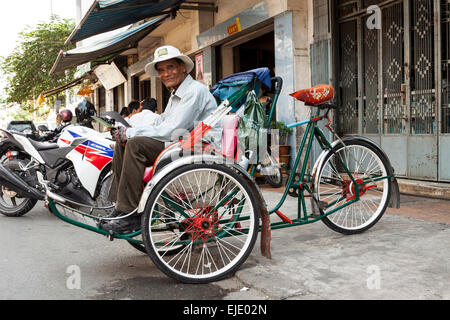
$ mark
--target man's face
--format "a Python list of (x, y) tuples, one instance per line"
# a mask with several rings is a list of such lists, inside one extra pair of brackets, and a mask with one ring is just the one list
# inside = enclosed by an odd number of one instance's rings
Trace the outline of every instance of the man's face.
[(182, 83), (186, 76), (186, 69), (185, 64), (174, 59), (169, 59), (171, 60), (164, 61), (157, 63), (156, 68), (159, 74), (160, 78), (164, 85), (168, 88), (174, 89), (176, 90), (181, 83)]
[(141, 112), (143, 107), (142, 106), (141, 104), (140, 107), (137, 109), (132, 110), (131, 114), (129, 115), (131, 116)]

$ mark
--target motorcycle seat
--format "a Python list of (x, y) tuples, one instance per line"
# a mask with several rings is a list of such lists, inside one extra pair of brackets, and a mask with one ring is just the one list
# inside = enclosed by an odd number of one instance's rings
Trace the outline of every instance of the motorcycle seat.
[(29, 139), (30, 142), (37, 151), (42, 151), (55, 149), (59, 148), (59, 147), (57, 143), (41, 142), (36, 141), (31, 139)]

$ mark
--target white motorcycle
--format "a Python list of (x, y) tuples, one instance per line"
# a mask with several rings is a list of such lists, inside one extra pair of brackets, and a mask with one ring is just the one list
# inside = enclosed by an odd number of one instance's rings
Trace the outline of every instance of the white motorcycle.
[(40, 142), (33, 140), (22, 134), (3, 130), (3, 137), (16, 146), (15, 151), (6, 154), (0, 164), (0, 182), (2, 194), (0, 200), (0, 213), (9, 216), (22, 216), (31, 210), (39, 199), (44, 201), (51, 199), (65, 206), (75, 209), (86, 208), (90, 211), (97, 210), (96, 215), (106, 215), (113, 209), (113, 204), (107, 198), (112, 177), (110, 169), (114, 151), (114, 141), (94, 130), (84, 126), (70, 125), (63, 129), (56, 143)]
[[(14, 146), (14, 151), (7, 152), (5, 157), (0, 161), (0, 213), (7, 216), (14, 217), (22, 216), (31, 210), (39, 200), (44, 201), (49, 210), (59, 218), (65, 221), (84, 228), (104, 234), (112, 240), (120, 236), (101, 229), (101, 222), (107, 220), (114, 220), (126, 217), (111, 217), (115, 204), (107, 199), (112, 181), (111, 165), (114, 152), (115, 141), (111, 139), (109, 133), (102, 134), (86, 126), (70, 125), (63, 129), (56, 143), (40, 142), (31, 139), (23, 134), (2, 130), (4, 139), (8, 139), (8, 146)], [(124, 237), (132, 246), (142, 252), (147, 253), (138, 231), (130, 237)], [(167, 249), (161, 248), (160, 252), (175, 253), (184, 247), (180, 245)], [(143, 179), (143, 184), (152, 172), (151, 167), (146, 169)]]

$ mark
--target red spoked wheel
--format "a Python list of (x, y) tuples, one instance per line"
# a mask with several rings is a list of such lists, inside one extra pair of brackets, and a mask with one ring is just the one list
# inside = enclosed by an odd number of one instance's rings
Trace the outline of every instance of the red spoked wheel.
[(211, 241), (217, 240), (215, 235), (224, 231), (220, 224), (220, 220), (218, 211), (214, 208), (208, 207), (203, 208), (199, 207), (191, 213), (189, 213), (193, 215), (189, 218), (185, 219), (182, 223), (184, 227), (186, 232), (194, 242), (200, 240), (205, 244)]
[[(335, 231), (345, 234), (351, 234), (360, 233), (369, 229), (377, 223), (384, 213), (388, 205), (391, 193), (388, 174), (388, 161), (382, 153), (371, 144), (361, 139), (355, 138), (346, 141), (346, 145), (338, 144), (328, 153), (314, 178), (314, 190), (319, 201), (324, 204), (323, 212), (328, 215), (321, 219), (326, 225)], [(349, 174), (353, 177), (352, 181)], [(355, 198), (358, 193), (358, 199)]]
[(375, 184), (369, 185), (362, 179), (356, 179), (354, 184), (352, 180), (344, 180), (342, 189), (343, 189), (342, 195), (346, 198), (347, 202), (356, 198), (356, 190), (355, 183), (359, 185), (358, 190), (358, 194), (359, 198), (363, 197), (366, 193), (367, 191), (376, 187), (376, 185)]
[[(231, 275), (242, 265), (252, 250), (259, 230), (260, 209), (252, 190), (245, 179), (233, 169), (224, 166), (204, 164), (191, 164), (179, 168), (171, 172), (158, 183), (153, 190), (147, 202), (143, 220), (143, 239), (148, 253), (154, 264), (162, 271), (169, 276), (180, 281), (188, 283), (206, 283), (219, 280)], [(156, 230), (155, 225), (159, 225), (178, 230), (162, 240)], [(182, 246), (182, 250), (173, 255), (164, 254), (163, 248), (168, 250), (175, 246)]]

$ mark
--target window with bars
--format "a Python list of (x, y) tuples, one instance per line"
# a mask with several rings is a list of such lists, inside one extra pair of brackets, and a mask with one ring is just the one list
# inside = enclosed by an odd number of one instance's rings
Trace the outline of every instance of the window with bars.
[(340, 45), (339, 49), (340, 61), (340, 65), (341, 69), (339, 73), (339, 93), (342, 105), (339, 109), (339, 131), (348, 134), (358, 134), (358, 120), (359, 116), (358, 101), (358, 69), (357, 42), (356, 21), (351, 21), (340, 24)]
[[(404, 25), (405, 9), (401, 0), (388, 5), (386, 0), (337, 0), (340, 39), (339, 44), (339, 87), (342, 106), (341, 112), (340, 127), (343, 132), (350, 134), (358, 132), (358, 122), (362, 121), (361, 128), (363, 134), (411, 134), (415, 135), (445, 133), (450, 133), (450, 0), (419, 0), (409, 1), (408, 26)], [(368, 16), (364, 12), (365, 8), (382, 3), (382, 33), (364, 28)], [(436, 46), (435, 41), (436, 32), (434, 15), (435, 7), (440, 2), (441, 24), (439, 30), (441, 43)], [(405, 76), (404, 69), (406, 56), (409, 56), (409, 79)], [(357, 37), (357, 19), (361, 19), (361, 42)], [(362, 78), (360, 92), (362, 101), (358, 102), (358, 77)], [(361, 60), (362, 71), (358, 69), (358, 59)], [(379, 82), (384, 92), (379, 92)], [(441, 95), (439, 106), (436, 98)], [(405, 91), (409, 100), (405, 103)], [(381, 48), (379, 57), (376, 47)], [(436, 92), (436, 88), (440, 88), (442, 92)], [(409, 40), (405, 47), (406, 36)], [(441, 61), (437, 62), (436, 57), (440, 57)], [(440, 129), (437, 125), (440, 118)], [(406, 28), (410, 32), (405, 34)], [(440, 63), (439, 69), (436, 64)]]
[(402, 134), (406, 133), (406, 111), (402, 101), (402, 86), (405, 82), (404, 63), (404, 55), (405, 49), (404, 42), (405, 30), (403, 18), (403, 4), (399, 3), (383, 10), (382, 37), (383, 47), (382, 51), (383, 57), (382, 61), (383, 79), (383, 134)]
[(442, 0), (441, 13), (442, 18), (441, 21), (441, 32), (442, 64), (442, 102), (441, 113), (442, 133), (450, 133), (450, 39), (449, 41), (450, 33), (450, 0)]
[[(378, 30), (374, 29), (362, 28), (362, 39), (363, 69), (362, 73), (364, 93), (363, 98), (363, 120), (362, 129), (364, 134), (375, 134), (379, 133), (379, 83), (378, 85), (379, 77), (379, 56), (378, 52), (379, 44), (379, 35)], [(368, 17), (363, 18), (363, 25), (366, 25)]]
[(436, 122), (435, 80), (434, 19), (434, 8), (432, 0), (416, 0), (411, 2), (410, 8), (411, 12), (410, 42), (411, 46), (410, 50), (411, 54), (411, 116), (411, 134), (436, 134)]

